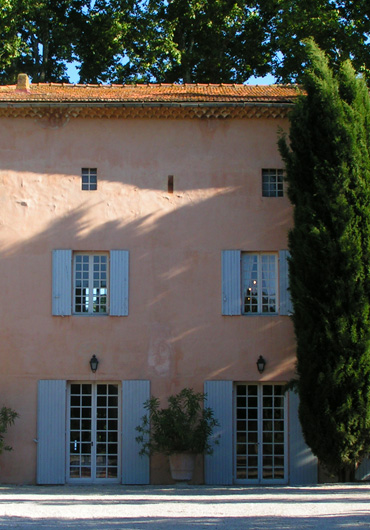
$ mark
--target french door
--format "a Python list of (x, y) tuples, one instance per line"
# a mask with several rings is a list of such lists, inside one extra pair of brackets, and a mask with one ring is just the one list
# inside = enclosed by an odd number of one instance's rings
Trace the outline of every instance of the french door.
[(235, 390), (235, 474), (236, 482), (243, 483), (287, 483), (287, 423), (286, 400), (283, 390), (283, 385), (275, 384), (237, 384)]
[(72, 482), (120, 482), (120, 410), (119, 385), (112, 383), (76, 383), (69, 384), (68, 410), (67, 459), (67, 481)]

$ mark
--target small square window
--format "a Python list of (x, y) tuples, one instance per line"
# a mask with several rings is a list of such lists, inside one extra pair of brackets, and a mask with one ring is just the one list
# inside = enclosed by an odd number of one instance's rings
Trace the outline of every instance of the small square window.
[(283, 191), (284, 171), (281, 169), (262, 169), (262, 197), (283, 197)]
[(82, 168), (81, 172), (82, 180), (82, 190), (86, 190), (90, 191), (97, 190), (97, 169), (95, 168)]

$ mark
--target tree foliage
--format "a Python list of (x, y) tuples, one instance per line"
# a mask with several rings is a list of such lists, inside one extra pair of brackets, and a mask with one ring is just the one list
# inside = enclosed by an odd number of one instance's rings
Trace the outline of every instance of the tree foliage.
[[(196, 393), (192, 388), (183, 388), (178, 394), (168, 397), (168, 406), (161, 409), (159, 399), (153, 396), (143, 404), (147, 412), (140, 425), (135, 428), (139, 433), (135, 440), (141, 445), (140, 454), (152, 454), (157, 452), (169, 455), (177, 453), (212, 454), (213, 450), (210, 438), (215, 427), (220, 425), (214, 415), (213, 410), (209, 407), (205, 407), (206, 395), (202, 393)], [(217, 444), (218, 440), (213, 441)]]
[(141, 11), (141, 38), (137, 39), (138, 44), (131, 56), (139, 71), (159, 81), (172, 82), (176, 81), (191, 82), (242, 82), (254, 74), (263, 74), (267, 72), (271, 53), (268, 46), (266, 29), (256, 2), (247, 2), (240, 0), (173, 0), (167, 3), (160, 0), (148, 0)]
[(357, 72), (362, 72), (370, 78), (370, 48), (369, 44), (370, 30), (370, 10), (368, 0), (267, 0), (262, 3), (263, 7), (262, 15), (268, 24), (271, 37), (271, 46), (274, 54), (271, 67), (276, 77), (282, 82), (301, 81), (305, 68), (306, 53), (303, 41), (308, 38), (313, 38), (318, 45), (327, 55), (330, 65), (336, 69), (346, 60), (350, 59)]
[(77, 60), (81, 82), (226, 82), (246, 82), (252, 75), (261, 76), (271, 72), (280, 82), (300, 81), (305, 65), (303, 38), (313, 37), (328, 55), (332, 66), (336, 67), (350, 57), (357, 71), (364, 71), (369, 78), (370, 48), (370, 11), (365, 0), (249, 0), (95, 0), (0, 0), (0, 81), (13, 82), (20, 71), (28, 73), (34, 81), (68, 81), (67, 64)]
[(9, 445), (5, 445), (5, 441), (4, 436), (6, 434), (9, 427), (14, 424), (14, 422), (18, 415), (15, 411), (10, 408), (3, 406), (0, 410), (0, 455), (4, 451), (10, 451), (13, 449)]
[[(15, 82), (18, 72), (24, 72), (31, 76), (34, 82), (68, 81), (67, 66), (74, 58), (74, 49), (82, 28), (85, 16), (84, 9), (87, 3), (83, 0), (0, 0), (0, 5), (8, 5), (5, 18), (2, 19), (3, 25), (2, 32), (10, 36), (8, 51), (3, 61), (0, 54), (0, 79), (4, 82)], [(8, 42), (5, 41), (5, 49)]]
[(344, 63), (337, 74), (333, 73), (324, 54), (311, 41), (306, 43), (306, 60), (309, 65), (303, 82), (308, 95), (301, 98), (291, 114), (289, 141), (283, 136), (279, 141), (279, 147), (286, 165), (290, 199), (294, 207), (294, 227), (289, 234), (290, 260), (290, 286), (294, 309), (293, 319), (297, 343), (297, 385), (300, 398), (299, 415), (306, 441), (322, 463), (342, 477), (355, 468), (370, 449), (370, 103), (368, 91), (363, 80), (356, 75), (349, 61)]

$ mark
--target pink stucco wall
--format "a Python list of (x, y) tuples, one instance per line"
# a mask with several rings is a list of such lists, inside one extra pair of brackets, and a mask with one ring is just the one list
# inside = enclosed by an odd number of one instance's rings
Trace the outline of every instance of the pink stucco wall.
[[(213, 379), (286, 381), (294, 374), (294, 338), (290, 318), (281, 316), (227, 317), (221, 315), (221, 249), (272, 251), (287, 248), (287, 231), (291, 225), (291, 208), (287, 198), (262, 198), (261, 193), (261, 168), (283, 168), (276, 144), (278, 127), (287, 128), (287, 122), (276, 120), (119, 120), (77, 119), (60, 128), (45, 128), (30, 119), (2, 119), (0, 126), (0, 237), (1, 267), (0, 403), (18, 410), (20, 417), (6, 438), (15, 450), (0, 457), (0, 482), (32, 483), (36, 479), (36, 422), (37, 380), (42, 379), (95, 380), (150, 379), (152, 393), (164, 397), (188, 385), (202, 391), (204, 380)], [(128, 317), (52, 317), (51, 312), (51, 251), (57, 248), (92, 250), (128, 249), (130, 253), (130, 293)], [(98, 167), (98, 192), (81, 191), (81, 167)], [(99, 370), (94, 376), (87, 365), (92, 353), (100, 359)], [(266, 358), (267, 366), (262, 378), (255, 368), (259, 354)], [(168, 475), (166, 469), (152, 473), (154, 483), (167, 480)], [(174, 175), (174, 194), (167, 194), (167, 175)]]

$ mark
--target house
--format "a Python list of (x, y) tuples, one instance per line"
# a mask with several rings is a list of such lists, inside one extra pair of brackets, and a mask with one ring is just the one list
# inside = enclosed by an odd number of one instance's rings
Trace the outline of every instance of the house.
[[(50, 484), (119, 482), (125, 484), (170, 483), (166, 459), (139, 457), (135, 429), (144, 413), (143, 403), (152, 393), (163, 400), (187, 386), (204, 392), (220, 423), (219, 442), (212, 457), (198, 457), (194, 482), (212, 484), (309, 484), (317, 481), (317, 462), (303, 442), (297, 415), (297, 397), (283, 392), (284, 384), (294, 376), (295, 346), (287, 277), (287, 233), (292, 224), (292, 210), (284, 188), (283, 165), (277, 147), (278, 129), (289, 130), (287, 115), (299, 92), (294, 86), (198, 85), (87, 86), (62, 84), (31, 84), (23, 73), (15, 86), (0, 86), (0, 193), (1, 281), (0, 403), (15, 409), (21, 415), (6, 437), (15, 450), (0, 457), (1, 482)], [(90, 360), (99, 361), (92, 371)]]

